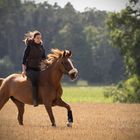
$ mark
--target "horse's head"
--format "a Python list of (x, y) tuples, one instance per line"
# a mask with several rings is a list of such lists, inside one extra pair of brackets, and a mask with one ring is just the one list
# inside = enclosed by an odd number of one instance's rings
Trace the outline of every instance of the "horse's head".
[(60, 60), (61, 66), (61, 71), (66, 74), (69, 75), (72, 80), (76, 79), (78, 74), (78, 71), (74, 66), (71, 59), (72, 53), (71, 51), (67, 50), (66, 49), (63, 53), (63, 54)]
[[(48, 69), (49, 67), (50, 66), (54, 64), (59, 64), (59, 70), (63, 73), (69, 75), (69, 77), (73, 80), (77, 78), (78, 72), (76, 68), (74, 66), (71, 59), (72, 54), (71, 51), (68, 50), (62, 51), (58, 49), (51, 49), (51, 52), (53, 52), (47, 55), (48, 59), (44, 61), (43, 62), (45, 63), (45, 67), (46, 65)], [(43, 63), (42, 64), (43, 67)]]

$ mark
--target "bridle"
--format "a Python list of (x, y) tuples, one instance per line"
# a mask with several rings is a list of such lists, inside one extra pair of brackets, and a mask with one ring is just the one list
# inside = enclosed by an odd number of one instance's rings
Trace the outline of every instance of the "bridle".
[(77, 69), (74, 67), (70, 59), (68, 57), (67, 59), (71, 67), (71, 69), (69, 71), (68, 69), (63, 62), (63, 65), (64, 67), (67, 72), (68, 75), (70, 75), (74, 73), (78, 73)]

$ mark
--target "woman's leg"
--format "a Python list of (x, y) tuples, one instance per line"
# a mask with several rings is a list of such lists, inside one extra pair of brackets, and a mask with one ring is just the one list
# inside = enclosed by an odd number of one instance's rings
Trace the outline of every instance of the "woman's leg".
[(38, 106), (38, 93), (37, 95), (38, 89), (38, 81), (39, 75), (39, 71), (36, 71), (30, 70), (28, 71), (27, 72), (27, 77), (30, 78), (30, 79), (32, 83), (32, 92), (33, 102), (34, 106)]
[(33, 82), (33, 94), (34, 102), (34, 106), (38, 106), (38, 83), (39, 79), (38, 81), (39, 77), (39, 71), (34, 71), (33, 73), (34, 77)]

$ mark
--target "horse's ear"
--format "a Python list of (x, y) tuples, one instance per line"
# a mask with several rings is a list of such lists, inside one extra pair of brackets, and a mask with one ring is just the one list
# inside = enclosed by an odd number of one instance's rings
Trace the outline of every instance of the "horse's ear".
[(69, 57), (73, 56), (72, 55), (72, 52), (70, 50), (69, 52)]
[(63, 54), (63, 57), (71, 57), (72, 56), (72, 52), (68, 50), (65, 50)]
[(64, 58), (66, 55), (66, 51), (64, 51), (62, 57)]
[(67, 55), (66, 53), (67, 57), (71, 57), (72, 56), (72, 52), (68, 50), (67, 51)]

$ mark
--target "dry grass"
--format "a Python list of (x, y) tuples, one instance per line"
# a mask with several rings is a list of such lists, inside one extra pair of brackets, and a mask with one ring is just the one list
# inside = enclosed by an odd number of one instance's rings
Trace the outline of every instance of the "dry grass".
[(47, 114), (43, 106), (39, 106), (38, 108), (34, 108), (31, 106), (26, 105), (26, 110), (24, 116), (24, 126), (19, 126), (16, 118), (17, 112), (16, 108), (13, 103), (9, 101), (0, 112), (0, 140), (140, 140), (140, 104), (104, 104), (82, 103), (74, 103), (71, 105), (73, 110), (74, 117), (74, 121), (73, 128), (67, 128), (66, 125), (67, 116), (66, 115), (66, 109), (58, 107), (52, 108), (56, 119), (57, 127), (53, 129), (50, 125), (50, 122)]

